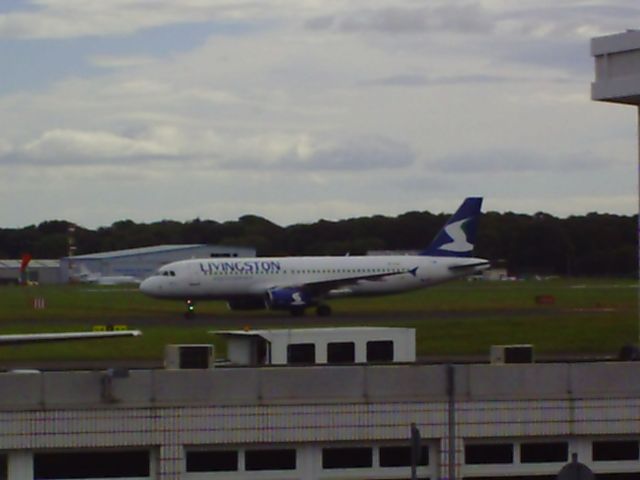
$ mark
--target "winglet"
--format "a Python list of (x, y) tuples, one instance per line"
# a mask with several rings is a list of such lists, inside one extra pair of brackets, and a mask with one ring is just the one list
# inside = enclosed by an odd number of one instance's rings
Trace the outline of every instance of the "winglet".
[(465, 199), (463, 203), (442, 228), (428, 247), (419, 254), (423, 255), (447, 257), (470, 257), (473, 253), (476, 236), (477, 224), (479, 216), (481, 212), (482, 201), (482, 197), (470, 197)]

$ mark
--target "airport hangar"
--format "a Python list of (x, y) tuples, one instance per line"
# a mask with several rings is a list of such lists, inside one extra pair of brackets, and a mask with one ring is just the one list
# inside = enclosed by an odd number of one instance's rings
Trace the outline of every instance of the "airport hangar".
[(105, 276), (129, 276), (139, 279), (146, 278), (161, 266), (174, 261), (195, 258), (242, 257), (255, 257), (256, 253), (254, 248), (245, 247), (201, 244), (191, 245), (163, 245), (65, 257), (60, 260), (60, 270), (62, 282), (68, 282), (73, 273), (77, 273), (83, 268), (94, 274)]
[[(74, 273), (80, 273), (83, 269), (92, 273), (104, 276), (130, 276), (143, 280), (161, 266), (174, 261), (195, 258), (242, 257), (255, 257), (256, 249), (251, 247), (203, 244), (197, 244), (187, 245), (179, 244), (177, 245), (162, 245), (65, 257), (59, 260), (46, 260), (32, 259), (27, 269), (27, 280), (43, 284), (68, 283), (72, 278)], [(0, 283), (17, 283), (19, 279), (20, 260), (0, 260)]]
[[(640, 370), (634, 362), (427, 365), (413, 362), (408, 346), (416, 336), (412, 329), (336, 328), (319, 331), (269, 331), (223, 332), (235, 345), (231, 349), (237, 365), (221, 366), (210, 360), (197, 367), (192, 363), (195, 349), (213, 351), (211, 346), (173, 346), (168, 349), (166, 368), (153, 370), (47, 371), (6, 372), (0, 374), (0, 477), (8, 480), (90, 478), (216, 480), (410, 479), (410, 431), (413, 423), (421, 435), (417, 479), (487, 479), (552, 480), (573, 456), (593, 470), (599, 480), (627, 480), (640, 478)], [(274, 365), (285, 352), (287, 364)], [(244, 355), (250, 365), (237, 361)], [(263, 341), (272, 344), (265, 351)]]

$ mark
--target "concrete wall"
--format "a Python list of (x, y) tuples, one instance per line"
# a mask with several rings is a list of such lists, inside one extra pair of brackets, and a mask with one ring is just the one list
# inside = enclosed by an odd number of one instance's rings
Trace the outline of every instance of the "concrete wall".
[[(170, 371), (164, 370), (132, 370), (127, 378), (112, 378), (110, 400), (116, 399), (118, 406), (161, 406), (210, 404), (223, 405), (285, 403), (337, 403), (395, 399), (399, 401), (444, 401), (447, 397), (447, 365), (408, 365), (403, 364), (378, 366), (339, 366), (238, 368), (216, 368), (209, 370)], [(456, 401), (561, 399), (640, 398), (640, 369), (636, 363), (606, 362), (607, 363), (475, 365), (454, 365)], [(105, 404), (104, 393), (106, 373), (99, 371), (67, 371), (35, 373), (0, 373), (0, 409), (9, 409), (101, 407)]]
[[(517, 445), (523, 441), (561, 439), (587, 456), (593, 439), (640, 438), (640, 369), (636, 363), (605, 363), (501, 365), (421, 365), (222, 368), (177, 371), (149, 370), (131, 371), (127, 378), (114, 378), (101, 371), (0, 374), (0, 450), (14, 452), (66, 449), (148, 447), (157, 453), (157, 478), (184, 478), (184, 451), (200, 446), (206, 448), (289, 445), (316, 458), (324, 445), (371, 445), (407, 441), (411, 423), (415, 423), (431, 447), (438, 476), (446, 478), (451, 468), (460, 475), (518, 474), (523, 472), (556, 473), (562, 465), (465, 465), (464, 450), (466, 442), (504, 441)], [(640, 471), (640, 460), (617, 465), (618, 471)], [(359, 474), (371, 478), (388, 478), (372, 470)], [(609, 471), (613, 466), (606, 462), (593, 468)], [(328, 478), (325, 473), (303, 478)]]

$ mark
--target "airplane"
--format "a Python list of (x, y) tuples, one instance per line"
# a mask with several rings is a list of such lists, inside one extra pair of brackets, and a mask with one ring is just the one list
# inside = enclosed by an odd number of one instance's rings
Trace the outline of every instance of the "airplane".
[(249, 310), (256, 309), (289, 310), (294, 317), (304, 314), (306, 308), (315, 307), (318, 316), (329, 316), (332, 308), (324, 302), (328, 298), (356, 295), (383, 295), (421, 288), (477, 273), (489, 267), (489, 260), (473, 257), (473, 251), (478, 219), (482, 203), (482, 197), (468, 197), (450, 218), (428, 247), (416, 255), (367, 256), (263, 257), (236, 259), (192, 259), (173, 262), (163, 266), (140, 284), (139, 288), (142, 293), (155, 298), (185, 300), (187, 305), (186, 318), (194, 316), (195, 300), (226, 300), (230, 310)]
[(92, 339), (100, 339), (118, 337), (140, 336), (143, 333), (139, 330), (122, 330), (118, 331), (99, 331), (77, 332), (34, 333), (28, 334), (0, 334), (0, 346), (37, 343), (59, 341), (85, 340)]
[(125, 275), (104, 275), (90, 271), (82, 264), (77, 267), (75, 272), (71, 274), (71, 279), (76, 282), (85, 283), (89, 283), (106, 286), (129, 284), (140, 284), (141, 280), (133, 276)]

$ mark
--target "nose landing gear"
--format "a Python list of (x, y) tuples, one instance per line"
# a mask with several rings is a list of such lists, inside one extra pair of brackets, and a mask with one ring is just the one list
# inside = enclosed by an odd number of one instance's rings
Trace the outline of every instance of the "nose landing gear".
[(188, 299), (186, 302), (186, 310), (184, 314), (185, 319), (190, 319), (195, 317), (195, 304), (192, 299)]

